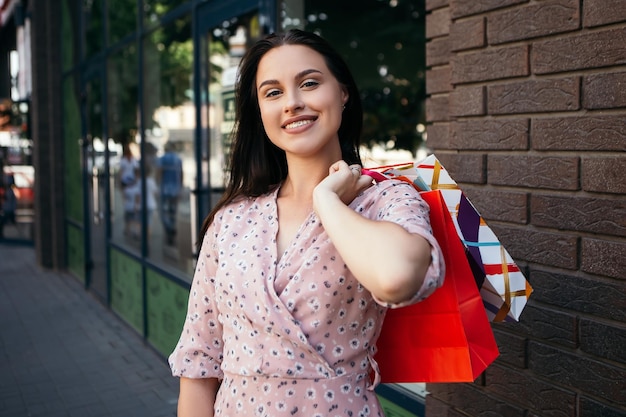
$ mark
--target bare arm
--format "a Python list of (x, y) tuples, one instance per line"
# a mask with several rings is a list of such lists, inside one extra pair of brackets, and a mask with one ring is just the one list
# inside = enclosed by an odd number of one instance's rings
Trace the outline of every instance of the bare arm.
[(365, 189), (371, 182), (371, 178), (350, 170), (345, 162), (341, 161), (331, 166), (330, 175), (317, 186), (314, 192), (314, 207), (324, 226), (327, 233), (349, 268), (360, 282), (374, 295), (383, 302), (398, 303), (409, 300), (421, 287), (430, 263), (430, 246), (426, 239), (418, 235), (410, 233), (400, 226), (390, 222), (370, 220), (360, 215), (347, 206), (361, 190)]
[(201, 379), (195, 379), (180, 377), (180, 390), (178, 404), (178, 417), (213, 417), (214, 413), (214, 406), (216, 395), (220, 385), (219, 380), (215, 378)]

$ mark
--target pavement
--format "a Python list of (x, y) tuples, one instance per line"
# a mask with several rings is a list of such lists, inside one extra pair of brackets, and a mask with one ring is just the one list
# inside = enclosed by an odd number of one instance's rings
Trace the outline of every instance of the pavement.
[(171, 376), (166, 359), (147, 344), (145, 340), (87, 291), (77, 279), (65, 273), (46, 270), (37, 265), (33, 246), (0, 244), (0, 417), (156, 417), (175, 416), (178, 391), (178, 379)]

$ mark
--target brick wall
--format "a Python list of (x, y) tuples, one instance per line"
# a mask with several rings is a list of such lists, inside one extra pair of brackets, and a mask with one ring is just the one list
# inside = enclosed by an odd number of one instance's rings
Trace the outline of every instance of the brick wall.
[(523, 270), (535, 290), (519, 322), (492, 325), (502, 355), (472, 384), (428, 384), (426, 416), (501, 416), (607, 417), (626, 416), (626, 152), (626, 0), (427, 0), (427, 92), (428, 144), (463, 188)]

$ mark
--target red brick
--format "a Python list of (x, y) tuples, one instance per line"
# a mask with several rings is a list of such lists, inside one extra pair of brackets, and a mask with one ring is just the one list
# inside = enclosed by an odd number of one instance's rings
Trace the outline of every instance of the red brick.
[(623, 28), (600, 31), (590, 32), (573, 36), (563, 36), (553, 40), (535, 43), (532, 48), (531, 60), (532, 64), (532, 72), (536, 74), (543, 74), (583, 69), (596, 68), (623, 64), (626, 60), (626, 32)]
[(602, 240), (598, 239), (582, 238), (582, 262), (581, 269), (586, 272), (624, 280), (626, 280), (626, 276), (624, 272), (626, 268), (626, 243)]
[(450, 25), (451, 23), (450, 12), (450, 8), (445, 8), (441, 9), (438, 9), (426, 15), (426, 38), (431, 39), (449, 34)]
[(534, 188), (562, 190), (579, 190), (578, 176), (579, 170), (578, 166), (579, 162), (579, 157), (537, 156), (495, 155), (490, 155), (488, 161), (488, 180), (489, 184)]
[(578, 322), (576, 313), (564, 311), (560, 311), (553, 308), (548, 309), (545, 305), (538, 305), (534, 301), (532, 294), (530, 299), (523, 311), (520, 322), (507, 324), (516, 332), (516, 334), (543, 340), (566, 347), (575, 348), (578, 346)]
[(533, 119), (531, 126), (531, 139), (533, 149), (542, 150), (584, 150), (607, 151), (626, 151), (626, 114), (618, 115), (573, 117), (538, 119)]
[[(526, 341), (527, 339), (525, 335), (521, 335), (515, 330), (518, 326), (518, 323), (505, 323), (492, 328), (500, 353), (495, 363), (509, 365), (519, 369), (524, 369), (526, 366)], [(515, 332), (503, 331), (513, 327)], [(489, 369), (487, 369), (487, 374), (489, 373)]]
[(450, 149), (450, 123), (441, 122), (432, 124), (427, 126), (427, 145), (432, 148), (439, 149)]
[[(519, 261), (524, 261), (571, 270), (576, 270), (578, 265), (577, 244), (578, 239), (574, 236), (558, 233), (541, 232), (522, 228), (505, 227), (491, 222), (490, 226), (496, 235), (514, 260)], [(534, 285), (533, 281), (530, 282)]]
[(450, 406), (445, 403), (432, 395), (428, 393), (425, 398), (425, 407), (428, 411), (428, 417), (449, 417)]
[(441, 163), (449, 172), (452, 178), (459, 183), (485, 183), (485, 159), (483, 154), (458, 154), (442, 153), (440, 154), (436, 154)]
[(572, 388), (600, 398), (610, 399), (614, 404), (626, 405), (626, 391), (622, 383), (626, 378), (626, 368), (613, 366), (607, 363), (562, 349), (560, 349), (537, 342), (531, 341), (529, 345), (529, 367), (534, 373), (558, 382), (560, 386)]
[(612, 280), (578, 276), (579, 272), (577, 271), (569, 275), (552, 271), (544, 271), (532, 268), (528, 278), (534, 290), (531, 296), (532, 301), (572, 311), (616, 321), (626, 322), (626, 299), (623, 295), (624, 291), (623, 283)]
[(622, 22), (626, 21), (626, 3), (622, 0), (584, 0), (583, 5), (584, 27), (598, 26), (613, 23)]
[(443, 7), (448, 6), (449, 2), (449, 0), (426, 0), (426, 10), (429, 11)]
[(456, 51), (480, 47), (485, 46), (485, 18), (481, 16), (460, 20), (455, 21), (450, 28), (451, 50)]
[(436, 38), (427, 42), (426, 47), (426, 65), (430, 67), (431, 66), (440, 65), (449, 63), (450, 57), (450, 38), (447, 36), (443, 36), (445, 37)]
[(524, 150), (528, 149), (528, 143), (529, 123), (528, 119), (475, 119), (464, 121), (458, 121), (452, 124), (452, 145), (458, 149), (493, 150)]
[(504, 191), (495, 191), (478, 188), (463, 187), (463, 191), (484, 219), (488, 220), (494, 220), (513, 223), (524, 224), (528, 224), (528, 195), (524, 193)]
[(587, 109), (611, 109), (621, 107), (626, 107), (626, 72), (620, 72), (616, 73), (602, 73), (585, 76), (583, 80), (583, 106)]
[(534, 38), (557, 33), (575, 30), (579, 27), (580, 17), (579, 0), (550, 0), (525, 6), (517, 7), (489, 15), (487, 25), (488, 29), (487, 38), (489, 44), (497, 44), (514, 41)]
[(584, 352), (617, 362), (626, 364), (626, 349), (622, 348), (626, 345), (626, 331), (621, 326), (595, 320), (591, 320), (586, 318), (581, 318), (580, 323), (580, 349)]
[(470, 0), (472, 1), (464, 0), (451, 0), (450, 3), (452, 10), (452, 16), (455, 18), (481, 13), (521, 3), (526, 3), (530, 0)]
[(586, 191), (621, 194), (626, 194), (626, 156), (620, 155), (613, 157), (586, 157), (582, 159), (581, 175), (582, 189)]
[(579, 408), (580, 409), (579, 414), (580, 417), (595, 417), (599, 416), (606, 417), (624, 417), (624, 408), (618, 409), (613, 407), (607, 404), (603, 404), (595, 400), (585, 396), (581, 394), (579, 402), (580, 403)]
[(577, 77), (570, 78), (531, 80), (506, 84), (488, 86), (487, 94), (488, 98), (487, 102), (488, 114), (494, 114), (537, 113), (542, 112), (567, 111), (577, 110), (580, 106), (579, 97), (580, 83)]
[(525, 407), (537, 410), (551, 410), (545, 414), (554, 417), (576, 417), (576, 413), (577, 397), (575, 392), (550, 384), (538, 379), (534, 375), (499, 366), (496, 364), (487, 369), (486, 373), (487, 389), (495, 393), (502, 398), (506, 398), (511, 402), (518, 402), (520, 398), (525, 398)]
[(469, 116), (484, 115), (486, 111), (485, 107), (486, 101), (486, 89), (482, 86), (475, 86), (463, 87), (459, 86), (454, 89), (450, 95), (450, 114), (453, 116)]
[(454, 84), (507, 78), (521, 76), (525, 76), (529, 74), (528, 56), (528, 47), (524, 45), (497, 48), (493, 48), (455, 55), (454, 55), (451, 61), (452, 65), (452, 81)]
[(575, 195), (565, 196), (541, 195), (535, 194), (531, 198), (531, 221), (533, 225), (555, 228), (562, 230), (576, 231), (618, 236), (626, 236), (626, 199), (592, 198), (587, 198)]
[(443, 121), (449, 121), (449, 100), (447, 95), (441, 95), (437, 96), (431, 97), (426, 100), (426, 119), (428, 122)]
[(431, 69), (427, 70), (426, 75), (426, 94), (444, 93), (452, 90), (451, 77), (451, 72), (449, 66), (441, 66)]
[[(519, 417), (525, 417), (524, 410), (520, 407), (508, 404), (494, 397), (488, 395), (486, 391), (469, 384), (429, 384), (427, 387), (429, 392), (435, 397), (446, 403), (450, 404), (463, 411), (463, 414), (459, 413), (459, 415), (482, 416), (496, 416)], [(448, 417), (453, 416), (450, 413)]]

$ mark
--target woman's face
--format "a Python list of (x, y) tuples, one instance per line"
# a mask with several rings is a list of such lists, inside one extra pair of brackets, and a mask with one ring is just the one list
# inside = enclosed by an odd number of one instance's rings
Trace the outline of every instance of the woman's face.
[(273, 49), (266, 53), (259, 63), (256, 78), (256, 85), (261, 118), (267, 135), (274, 144), (286, 152), (287, 156), (312, 157), (321, 157), (334, 161), (342, 157), (337, 133), (341, 123), (343, 107), (348, 99), (347, 91), (337, 80), (328, 68), (322, 55), (310, 48), (299, 45), (285, 45)]

